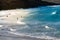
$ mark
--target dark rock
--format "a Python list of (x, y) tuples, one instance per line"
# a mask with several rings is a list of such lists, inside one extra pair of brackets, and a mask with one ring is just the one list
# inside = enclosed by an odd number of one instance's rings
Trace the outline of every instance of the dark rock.
[(0, 9), (10, 9), (23, 8), (31, 8), (40, 6), (53, 5), (58, 5), (56, 3), (46, 2), (47, 1), (35, 0), (0, 0)]

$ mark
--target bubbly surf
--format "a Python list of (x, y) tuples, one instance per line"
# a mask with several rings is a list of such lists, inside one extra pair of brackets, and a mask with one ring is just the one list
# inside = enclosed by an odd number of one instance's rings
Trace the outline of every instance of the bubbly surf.
[[(0, 24), (0, 34), (2, 31), (2, 33), (6, 32), (5, 35), (6, 35), (9, 34), (7, 35), (11, 34), (19, 36), (25, 36), (31, 38), (43, 39), (54, 40), (60, 40), (60, 5), (57, 5), (53, 6), (42, 6), (35, 8), (23, 9), (19, 9), (7, 10), (8, 14), (6, 14), (5, 10), (4, 12), (0, 12), (3, 13), (0, 18), (1, 18), (0, 21), (1, 21)], [(6, 15), (10, 15), (7, 17), (6, 16)], [(6, 18), (5, 19), (5, 17), (6, 17)], [(7, 33), (8, 34), (6, 34), (6, 33)]]

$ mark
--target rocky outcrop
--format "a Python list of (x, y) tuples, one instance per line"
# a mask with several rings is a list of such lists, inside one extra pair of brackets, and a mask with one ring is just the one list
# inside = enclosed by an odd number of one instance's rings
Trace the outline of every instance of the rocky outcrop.
[(56, 3), (60, 3), (60, 0), (41, 0), (43, 1), (52, 2)]
[(52, 5), (56, 3), (53, 3), (49, 2), (38, 0), (0, 0), (0, 9), (10, 9), (23, 8), (29, 8), (34, 7), (47, 5)]

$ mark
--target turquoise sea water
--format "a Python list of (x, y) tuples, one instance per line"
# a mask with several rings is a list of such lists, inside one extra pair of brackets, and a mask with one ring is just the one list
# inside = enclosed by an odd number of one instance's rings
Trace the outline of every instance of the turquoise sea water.
[[(23, 36), (24, 35), (24, 36), (36, 37), (36, 38), (45, 38), (45, 39), (52, 39), (52, 40), (56, 40), (55, 38), (60, 38), (60, 5), (55, 5), (55, 6), (40, 6), (36, 8), (29, 8), (29, 9), (24, 9), (24, 10), (29, 10), (30, 11), (28, 15), (26, 15), (26, 17), (21, 21), (26, 23), (25, 25), (5, 25), (5, 26), (11, 27), (17, 29), (17, 30), (12, 32), (14, 34)], [(6, 28), (5, 30), (7, 30)], [(31, 40), (29, 39), (29, 40)], [(23, 38), (22, 38), (23, 39)], [(54, 39), (53, 38), (54, 38)], [(20, 39), (19, 39), (20, 40)], [(58, 40), (58, 39), (57, 40)]]
[[(41, 35), (46, 36), (44, 35), (48, 36), (60, 38), (60, 6), (58, 5), (54, 6), (41, 6), (37, 8), (30, 9), (28, 9), (32, 11), (29, 13), (29, 14), (23, 21), (27, 23), (28, 26), (29, 27), (21, 30), (22, 33), (27, 33), (35, 36), (39, 35), (37, 36), (43, 36)], [(47, 26), (47, 27), (46, 28), (46, 26)]]

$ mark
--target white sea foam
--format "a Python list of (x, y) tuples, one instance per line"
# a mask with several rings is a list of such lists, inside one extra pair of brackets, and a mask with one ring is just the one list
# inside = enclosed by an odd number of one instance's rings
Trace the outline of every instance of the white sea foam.
[[(6, 20), (8, 21), (7, 23), (10, 21), (12, 24), (14, 20), (14, 23), (17, 23), (17, 24), (27, 24), (24, 22), (21, 21), (21, 19), (20, 19), (20, 21), (16, 20), (17, 19), (17, 17), (19, 18), (23, 18), (21, 16), (25, 17), (25, 16), (28, 16), (29, 13), (31, 12), (27, 10), (24, 10), (22, 9), (21, 11), (20, 9), (16, 9), (16, 10), (6, 10), (6, 12), (4, 11), (1, 12), (3, 16), (8, 14), (6, 14), (7, 13), (9, 14), (9, 17), (3, 17), (4, 20), (5, 20), (6, 23)], [(19, 33), (13, 31), (16, 31), (16, 29), (12, 29), (11, 27), (10, 30), (8, 33), (14, 34), (14, 35), (17, 35), (17, 36), (27, 36), (27, 37), (32, 37), (32, 38), (41, 38), (41, 39), (52, 39), (52, 40), (60, 40), (60, 39), (56, 38), (56, 37), (50, 37), (50, 36), (42, 35), (42, 36), (34, 36), (30, 34)], [(52, 15), (55, 15), (56, 14), (56, 11), (52, 12)], [(49, 26), (45, 26), (46, 29), (49, 29), (50, 27)], [(34, 24), (34, 25), (37, 24), (36, 22), (35, 24), (34, 23), (30, 23), (30, 21), (29, 21), (30, 24)], [(24, 27), (20, 28), (23, 29)], [(54, 23), (51, 23), (51, 24), (54, 24)], [(31, 15), (33, 15), (32, 13)], [(16, 14), (17, 16), (15, 16)], [(10, 20), (8, 21), (8, 19)], [(27, 27), (25, 27), (26, 29)], [(10, 19), (10, 18), (12, 18)], [(55, 6), (54, 6), (55, 7)], [(33, 12), (33, 11), (32, 11)], [(17, 14), (18, 14), (18, 15)], [(19, 14), (20, 14), (20, 15)], [(26, 15), (25, 15), (26, 14)], [(6, 19), (6, 20), (5, 19)], [(12, 20), (11, 19), (12, 19)], [(40, 22), (39, 22), (40, 23)], [(46, 22), (47, 23), (47, 22)], [(1, 26), (2, 27), (2, 26)], [(11, 32), (10, 32), (11, 31)]]
[[(14, 9), (10, 10), (4, 10), (0, 11), (1, 15), (0, 13), (0, 19), (2, 23), (6, 22), (4, 23), (11, 23), (14, 24), (12, 23), (23, 24), (27, 24), (23, 22), (21, 22), (22, 19), (23, 21), (24, 17), (25, 17), (32, 11), (25, 9)], [(19, 20), (20, 20), (21, 21), (17, 21)], [(18, 20), (16, 19), (18, 18)], [(5, 22), (3, 22), (3, 21), (4, 21)]]
[(0, 25), (0, 27), (3, 27), (3, 25)]
[(45, 35), (39, 36), (33, 36), (28, 34), (27, 36), (27, 34), (19, 33), (13, 32), (9, 32), (9, 33), (19, 36), (23, 36), (24, 38), (24, 36), (32, 38), (38, 38), (43, 39), (54, 40), (60, 40), (59, 38), (47, 36), (46, 35), (44, 36)]
[(22, 25), (27, 24), (25, 22), (17, 21), (17, 24), (24, 24)]
[(51, 13), (53, 14), (52, 15), (56, 14), (56, 11), (55, 11)]
[(51, 6), (47, 6), (50, 7), (59, 7), (60, 5), (53, 5)]
[(46, 29), (49, 29), (49, 26), (45, 26)]
[(14, 29), (10, 28), (10, 31), (16, 31), (16, 29)]

